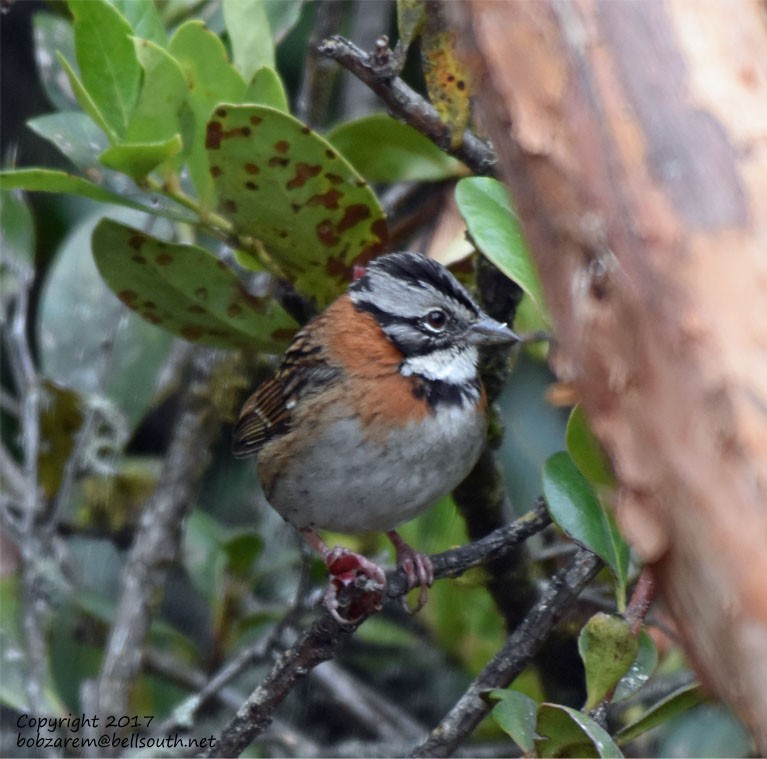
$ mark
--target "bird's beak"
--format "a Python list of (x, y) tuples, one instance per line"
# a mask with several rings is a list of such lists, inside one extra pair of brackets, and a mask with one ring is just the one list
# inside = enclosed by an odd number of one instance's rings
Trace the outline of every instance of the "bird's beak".
[(510, 329), (505, 325), (484, 314), (479, 320), (471, 325), (468, 330), (468, 339), (470, 343), (478, 346), (487, 345), (514, 344), (513, 343), (519, 342), (519, 337)]

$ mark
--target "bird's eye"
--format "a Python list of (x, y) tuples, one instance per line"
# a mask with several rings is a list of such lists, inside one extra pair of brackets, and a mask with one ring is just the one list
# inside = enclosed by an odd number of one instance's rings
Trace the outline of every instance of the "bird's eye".
[(442, 309), (435, 309), (426, 314), (426, 322), (431, 329), (439, 330), (445, 327), (447, 320), (447, 315)]

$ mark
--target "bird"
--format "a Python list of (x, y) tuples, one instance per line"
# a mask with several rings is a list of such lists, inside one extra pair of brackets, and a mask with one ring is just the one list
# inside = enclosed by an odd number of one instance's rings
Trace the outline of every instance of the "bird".
[(429, 558), (410, 547), (395, 530), (455, 488), (473, 468), (485, 444), (489, 408), (478, 370), (479, 348), (514, 344), (520, 339), (508, 326), (491, 318), (446, 267), (418, 252), (396, 252), (374, 258), (341, 296), (296, 333), (276, 371), (246, 400), (233, 430), (232, 453), (239, 458), (254, 456), (265, 499), (323, 558), (332, 578), (324, 601), (333, 618), (342, 623), (354, 623), (359, 615), (340, 615), (337, 592), (348, 584), (372, 594), (377, 609), (386, 583), (384, 570), (368, 558), (339, 545), (330, 550), (317, 531), (326, 530), (352, 535), (384, 531), (395, 548), (397, 563), (406, 573), (409, 589), (421, 587), (415, 612), (424, 605), (434, 574)]

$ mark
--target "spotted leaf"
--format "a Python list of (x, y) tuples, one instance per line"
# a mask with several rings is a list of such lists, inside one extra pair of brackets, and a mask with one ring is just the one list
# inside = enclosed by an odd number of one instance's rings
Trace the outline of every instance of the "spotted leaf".
[(365, 262), (384, 250), (387, 237), (385, 216), (373, 192), (345, 159), (325, 140), (292, 116), (266, 106), (221, 104), (216, 108), (208, 123), (206, 140), (211, 174), (220, 203), (221, 213), (233, 222), (238, 233), (258, 239), (280, 269), (301, 291), (314, 297), (322, 307), (344, 290), (350, 280), (352, 264)]
[(188, 340), (227, 347), (244, 347), (275, 352), (281, 351), (297, 329), (297, 325), (270, 296), (256, 297), (246, 292), (232, 271), (205, 249), (197, 246), (166, 243), (136, 229), (104, 218), (93, 231), (92, 244), (94, 256), (101, 275), (122, 302), (146, 320)]
[(456, 55), (456, 43), (455, 34), (447, 25), (440, 4), (431, 0), (426, 1), (426, 17), (422, 33), (421, 46), (425, 80), (429, 96), (442, 121), (449, 126), (451, 138), (451, 148), (455, 149), (461, 145), (464, 130), (468, 127), (471, 114), (469, 91), (469, 72)]

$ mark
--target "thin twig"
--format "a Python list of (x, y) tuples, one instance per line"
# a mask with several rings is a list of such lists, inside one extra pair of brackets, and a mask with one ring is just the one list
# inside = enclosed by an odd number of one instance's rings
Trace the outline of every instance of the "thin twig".
[(21, 514), (18, 520), (6, 511), (6, 517), (13, 522), (18, 531), (22, 561), (22, 586), (23, 590), (21, 620), (26, 655), (27, 675), (25, 683), (28, 711), (37, 715), (45, 709), (44, 685), (46, 674), (47, 649), (45, 632), (47, 625), (48, 606), (43, 595), (39, 564), (42, 557), (48, 555), (47, 546), (42, 544), (37, 533), (37, 525), (44, 512), (45, 505), (38, 479), (38, 463), (40, 444), (40, 383), (28, 339), (29, 329), (29, 295), (34, 282), (34, 270), (26, 262), (10, 256), (4, 262), (17, 278), (17, 289), (14, 294), (11, 327), (6, 338), (8, 361), (19, 401), (21, 433), (23, 456), (20, 473), (23, 479), (20, 503)]
[(168, 567), (178, 553), (184, 515), (193, 504), (209, 455), (209, 448), (218, 430), (218, 419), (210, 393), (210, 384), (220, 357), (218, 352), (205, 348), (197, 348), (192, 364), (191, 377), (182, 401), (182, 408), (166, 458), (160, 479), (151, 498), (143, 512), (123, 574), (120, 594), (96, 689), (89, 694), (96, 703), (88, 704), (88, 710), (95, 714), (116, 715), (127, 713), (131, 688), (141, 669), (143, 650), (153, 610), (163, 587)]
[[(339, 624), (325, 609), (309, 630), (288, 650), (280, 657), (271, 672), (264, 681), (249, 697), (223, 730), (209, 756), (238, 756), (269, 724), (275, 709), (291, 691), (298, 681), (306, 676), (312, 669), (335, 655), (356, 628)], [(550, 520), (543, 503), (539, 501), (535, 509), (518, 520), (497, 530), (475, 543), (432, 556), (435, 579), (455, 577), (474, 567), (505, 555), (517, 545), (549, 524)], [(408, 583), (404, 570), (398, 569), (387, 573), (387, 597), (394, 602), (407, 592)]]
[(385, 37), (380, 38), (376, 53), (371, 56), (343, 37), (336, 35), (324, 40), (319, 47), (320, 53), (338, 62), (362, 81), (381, 98), (393, 116), (408, 123), (435, 143), (438, 147), (462, 161), (477, 175), (488, 175), (492, 173), (497, 160), (491, 148), (470, 130), (465, 131), (460, 145), (455, 149), (451, 148), (450, 128), (441, 119), (433, 106), (396, 76), (392, 63), (392, 52)]
[(411, 757), (452, 756), (459, 744), (469, 736), (484, 717), (489, 713), (491, 706), (482, 696), (490, 690), (507, 687), (523, 670), (543, 644), (563, 614), (585, 586), (597, 573), (602, 565), (601, 559), (586, 549), (580, 549), (570, 563), (553, 577), (547, 588), (520, 625), (508, 638), (503, 646), (473, 682), (424, 743), (415, 748)]

